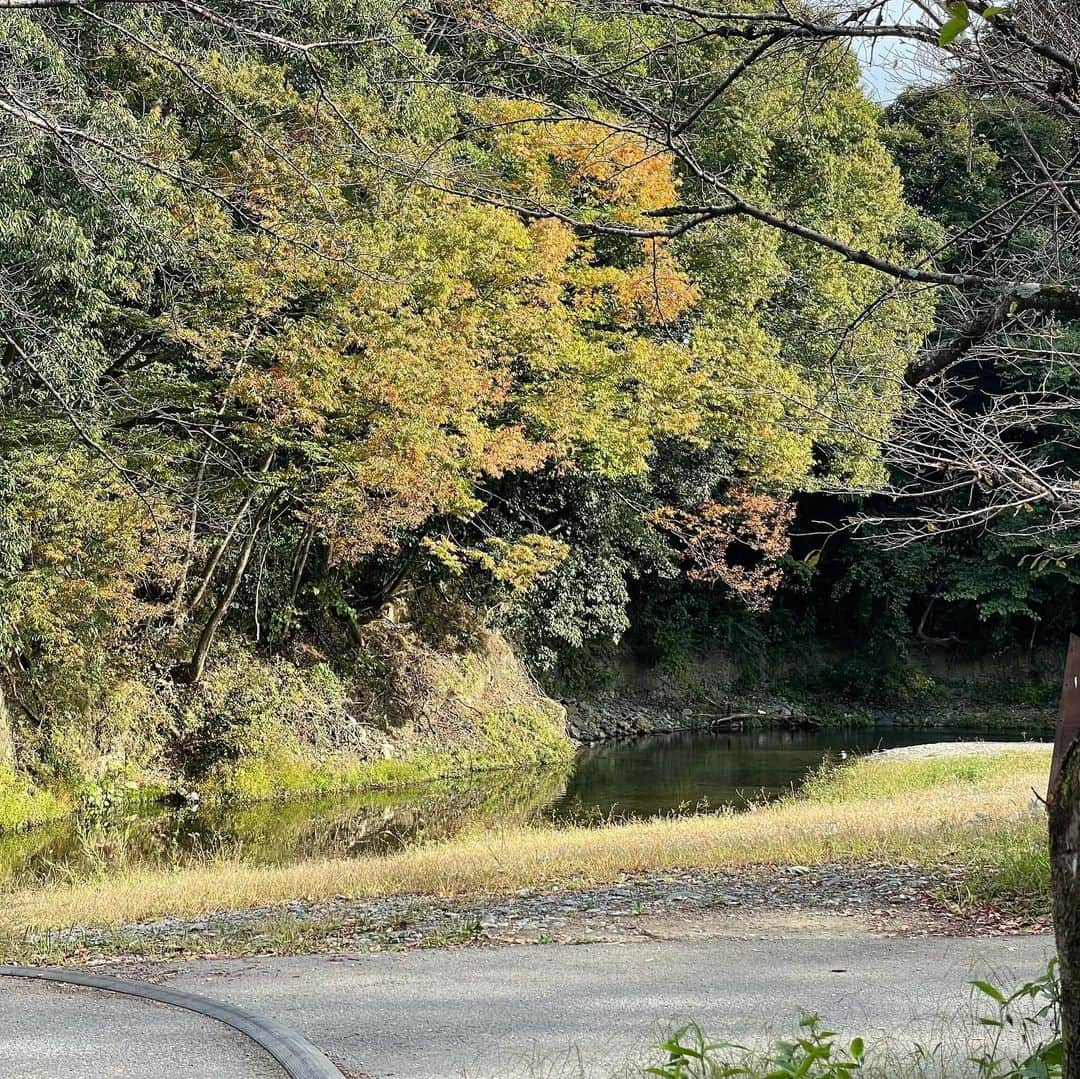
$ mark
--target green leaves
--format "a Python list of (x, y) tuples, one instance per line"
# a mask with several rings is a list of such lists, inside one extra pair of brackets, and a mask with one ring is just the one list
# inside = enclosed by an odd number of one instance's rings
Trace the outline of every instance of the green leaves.
[[(845, 1049), (836, 1032), (826, 1028), (820, 1016), (811, 1012), (801, 1017), (796, 1035), (780, 1041), (757, 1053), (735, 1044), (709, 1041), (700, 1028), (692, 1023), (676, 1031), (660, 1048), (666, 1058), (662, 1064), (648, 1069), (646, 1074), (666, 1079), (852, 1079), (865, 1074), (869, 1056), (863, 1038), (853, 1038)], [(1063, 1055), (1060, 1021), (1060, 981), (1056, 959), (1050, 961), (1045, 974), (1007, 993), (987, 981), (972, 981), (971, 986), (981, 997), (976, 1002), (990, 1006), (990, 1015), (974, 1013), (968, 1020), (982, 1028), (982, 1052), (967, 1059), (978, 1079), (1061, 1079)], [(906, 1074), (930, 1074), (918, 1065), (936, 1061), (936, 1050), (928, 1055), (920, 1046), (908, 1068), (903, 1061), (889, 1060)], [(885, 1074), (870, 1061), (875, 1074)]]
[[(1061, 1036), (1059, 960), (1055, 957), (1049, 961), (1046, 973), (1007, 994), (991, 983), (981, 980), (971, 981), (972, 988), (991, 1002), (991, 1013), (976, 1016), (978, 1024), (994, 1032), (985, 1052), (968, 1059), (977, 1067), (978, 1079), (1061, 1079), (1064, 1058)], [(1021, 1057), (1011, 1057), (1006, 1054), (1002, 1040), (1006, 1031), (1019, 1045)]]
[[(759, 1065), (750, 1061), (746, 1047), (724, 1042), (709, 1043), (698, 1026), (691, 1024), (678, 1030), (660, 1048), (669, 1056), (664, 1065), (647, 1069), (646, 1074), (666, 1079), (732, 1079), (737, 1076), (746, 1079), (847, 1079), (862, 1070), (865, 1052), (862, 1038), (854, 1038), (846, 1051), (836, 1043), (837, 1032), (824, 1028), (820, 1015), (809, 1013), (802, 1016), (799, 1022), (799, 1037), (775, 1042), (766, 1052)], [(733, 1060), (726, 1056), (733, 1049), (740, 1059)]]
[(1006, 1004), (1006, 997), (997, 987), (988, 982), (981, 980), (974, 980), (970, 983), (973, 987), (999, 1004), (1003, 1005)]
[(944, 47), (949, 45), (956, 39), (968, 28), (970, 21), (970, 11), (966, 2), (961, 1), (948, 4), (950, 17), (941, 28), (939, 36), (939, 44)]
[[(939, 35), (939, 44), (944, 47), (950, 45), (969, 27), (971, 11), (966, 0), (959, 0), (948, 4), (949, 18), (942, 26)], [(985, 19), (990, 20), (1004, 13), (1006, 9), (1000, 5), (991, 5), (982, 10), (979, 14)]]

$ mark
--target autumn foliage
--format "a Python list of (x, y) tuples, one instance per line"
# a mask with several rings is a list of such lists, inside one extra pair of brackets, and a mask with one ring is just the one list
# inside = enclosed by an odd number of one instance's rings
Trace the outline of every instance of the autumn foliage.
[(787, 499), (760, 493), (737, 486), (729, 489), (724, 502), (708, 499), (691, 512), (664, 506), (653, 514), (654, 523), (679, 540), (688, 578), (711, 585), (723, 584), (754, 610), (766, 605), (783, 578), (780, 562), (790, 548), (789, 527), (794, 516), (794, 505)]
[[(226, 635), (259, 656), (349, 656), (388, 602), (433, 593), (552, 651), (625, 629), (628, 582), (674, 566), (752, 606), (764, 604), (779, 579), (793, 492), (876, 469), (875, 441), (836, 431), (885, 429), (896, 407), (885, 386), (921, 341), (925, 301), (897, 292), (857, 319), (876, 289), (865, 271), (742, 220), (715, 220), (685, 239), (645, 236), (692, 182), (660, 147), (623, 125), (614, 106), (581, 108), (580, 89), (556, 81), (515, 84), (520, 65), (491, 42), (442, 39), (418, 14), (343, 3), (325, 11), (285, 5), (312, 40), (336, 40), (339, 21), (370, 29), (365, 49), (292, 52), (279, 46), (276, 22), (233, 41), (211, 20), (168, 34), (170, 14), (150, 5), (3, 14), (0, 39), (12, 86), (50, 74), (37, 106), (57, 108), (79, 151), (5, 112), (0, 185), (8, 211), (0, 228), (7, 344), (0, 390), (0, 677), (19, 713), (26, 759), (45, 760), (58, 701), (72, 730), (120, 685), (196, 685)], [(853, 68), (841, 66), (817, 89), (823, 106), (804, 129), (794, 107), (804, 86), (784, 68), (753, 74), (723, 97), (700, 154), (768, 202), (826, 228), (854, 225), (867, 248), (891, 250), (907, 208)], [(841, 361), (874, 377), (839, 385), (821, 329), (856, 324)], [(565, 11), (557, 5), (512, 13), (559, 40)], [(619, 46), (620, 23), (590, 20), (581, 48)], [(717, 43), (686, 52), (704, 84), (720, 58)], [(830, 426), (830, 416), (852, 412), (858, 423)]]

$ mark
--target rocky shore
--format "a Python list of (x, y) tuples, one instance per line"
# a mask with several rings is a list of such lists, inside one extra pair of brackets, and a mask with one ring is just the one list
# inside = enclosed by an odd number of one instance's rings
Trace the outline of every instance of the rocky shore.
[(980, 732), (999, 730), (1016, 731), (1035, 740), (1053, 735), (1055, 712), (1049, 707), (1014, 708), (1007, 711), (941, 705), (887, 709), (855, 706), (823, 708), (821, 715), (808, 716), (802, 707), (782, 698), (764, 697), (719, 702), (691, 708), (683, 703), (661, 703), (629, 697), (611, 696), (584, 700), (563, 698), (560, 702), (566, 710), (566, 732), (576, 745), (590, 745), (601, 741), (707, 728), (733, 730), (762, 726), (804, 729), (826, 726), (892, 727), (937, 729), (955, 727)]
[(587, 745), (607, 740), (706, 728), (741, 729), (746, 726), (763, 725), (778, 725), (802, 728), (817, 726), (816, 722), (787, 702), (769, 702), (767, 706), (723, 705), (707, 709), (659, 705), (627, 699), (607, 698), (588, 700), (564, 699), (560, 702), (566, 708), (568, 736), (578, 745)]

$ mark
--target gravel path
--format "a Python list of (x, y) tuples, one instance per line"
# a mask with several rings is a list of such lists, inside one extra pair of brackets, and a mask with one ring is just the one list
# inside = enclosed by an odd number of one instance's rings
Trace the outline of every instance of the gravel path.
[(198, 918), (167, 918), (110, 931), (75, 928), (52, 934), (47, 942), (67, 959), (84, 964), (107, 961), (109, 956), (146, 957), (363, 952), (469, 945), (690, 940), (792, 935), (833, 937), (997, 935), (1045, 931), (1045, 922), (1007, 917), (992, 910), (959, 912), (948, 900), (963, 876), (960, 871), (929, 871), (912, 867), (828, 865), (635, 875), (604, 887), (470, 897), (452, 900), (407, 895), (373, 899), (338, 897), (329, 901), (300, 901)]

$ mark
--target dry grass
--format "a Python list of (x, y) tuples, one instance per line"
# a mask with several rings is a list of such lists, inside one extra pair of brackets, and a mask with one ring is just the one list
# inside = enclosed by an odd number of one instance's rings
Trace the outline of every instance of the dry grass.
[(76, 925), (116, 926), (165, 915), (200, 916), (217, 910), (246, 908), (301, 898), (319, 899), (339, 894), (373, 896), (400, 893), (447, 895), (604, 883), (633, 872), (769, 864), (809, 864), (832, 861), (983, 864), (992, 873), (994, 860), (1044, 848), (1045, 821), (1031, 812), (1032, 787), (1044, 787), (1050, 750), (1026, 747), (977, 758), (957, 757), (948, 762), (865, 760), (813, 782), (805, 795), (742, 814), (705, 815), (585, 828), (517, 828), (479, 833), (390, 855), (315, 861), (280, 867), (256, 866), (226, 859), (169, 873), (135, 870), (110, 879), (18, 891), (4, 897), (0, 930), (9, 936)]

